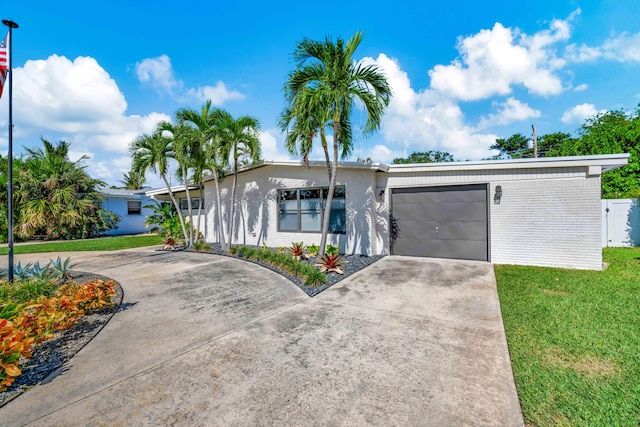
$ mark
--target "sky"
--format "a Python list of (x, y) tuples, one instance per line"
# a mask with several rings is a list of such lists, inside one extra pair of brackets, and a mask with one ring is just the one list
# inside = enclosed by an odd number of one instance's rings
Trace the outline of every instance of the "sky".
[[(25, 149), (41, 146), (40, 138), (71, 143), (71, 160), (89, 156), (83, 163), (90, 175), (118, 187), (132, 164), (127, 147), (135, 137), (152, 131), (160, 120), (171, 120), (179, 108), (199, 109), (207, 99), (236, 117), (247, 114), (260, 119), (262, 156), (266, 160), (289, 160), (277, 122), (284, 106), (283, 85), (295, 65), (291, 55), (297, 43), (304, 39), (349, 38), (358, 30), (365, 33), (354, 59), (377, 65), (387, 78), (394, 94), (377, 133), (366, 138), (360, 134), (367, 115), (357, 108), (352, 118), (354, 131), (352, 160), (365, 159), (386, 163), (416, 151), (438, 150), (449, 152), (458, 160), (478, 160), (496, 154), (488, 148), (498, 139), (519, 133), (532, 137), (532, 124), (539, 135), (562, 131), (576, 135), (585, 119), (608, 110), (635, 111), (640, 101), (640, 4), (637, 0), (567, 1), (552, 0), (496, 1), (349, 1), (332, 10), (331, 3), (276, 1), (245, 2), (140, 0), (118, 1), (3, 1), (0, 17), (19, 23), (13, 34), (13, 145), (16, 156), (25, 153)], [(6, 156), (8, 144), (8, 92), (6, 87), (0, 102), (0, 150)], [(149, 186), (162, 187), (160, 177), (147, 173)], [(311, 155), (313, 159), (323, 158), (320, 146)]]

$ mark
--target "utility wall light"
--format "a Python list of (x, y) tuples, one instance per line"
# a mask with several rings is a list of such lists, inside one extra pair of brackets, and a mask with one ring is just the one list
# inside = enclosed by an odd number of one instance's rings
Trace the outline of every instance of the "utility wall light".
[(500, 204), (501, 199), (502, 195), (502, 189), (501, 185), (497, 185), (495, 188), (494, 203), (496, 204)]

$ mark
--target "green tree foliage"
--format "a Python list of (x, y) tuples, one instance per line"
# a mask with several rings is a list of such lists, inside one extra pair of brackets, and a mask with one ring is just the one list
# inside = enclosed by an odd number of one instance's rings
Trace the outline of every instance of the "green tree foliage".
[(630, 114), (623, 110), (615, 110), (600, 114), (586, 120), (581, 128), (579, 137), (564, 144), (553, 151), (562, 156), (577, 155), (587, 155), (629, 153), (630, 157), (627, 165), (604, 173), (602, 177), (602, 190), (603, 198), (635, 198), (640, 197), (640, 107), (635, 112)]
[[(538, 157), (575, 156), (626, 153), (630, 154), (629, 162), (624, 167), (605, 172), (602, 176), (602, 198), (640, 198), (640, 106), (635, 112), (629, 113), (623, 110), (608, 111), (587, 119), (580, 129), (576, 138), (567, 133), (559, 132), (542, 135), (538, 140)], [(493, 158), (533, 158), (533, 148), (529, 147), (529, 140), (524, 135), (517, 133), (506, 139), (499, 139), (489, 148), (499, 150), (500, 154)]]
[(73, 163), (68, 156), (69, 144), (63, 141), (53, 144), (42, 138), (43, 148), (27, 149), (28, 154), (19, 171), (15, 185), (15, 200), (17, 216), (15, 231), (20, 237), (26, 238), (36, 235), (41, 235), (54, 239), (71, 239), (95, 237), (107, 230), (116, 227), (120, 217), (101, 208), (102, 195), (98, 189), (106, 184), (90, 177), (80, 162), (87, 157), (83, 157)]
[[(312, 140), (316, 132), (321, 132), (326, 129), (332, 131), (333, 143), (333, 152), (327, 202), (326, 206), (331, 206), (336, 183), (339, 152), (343, 157), (351, 152), (352, 147), (351, 114), (356, 99), (361, 103), (367, 115), (367, 119), (364, 127), (364, 135), (369, 135), (379, 129), (383, 113), (390, 100), (391, 90), (385, 76), (378, 67), (354, 60), (353, 56), (363, 37), (363, 32), (358, 32), (346, 42), (339, 37), (335, 42), (328, 37), (323, 41), (316, 41), (305, 39), (297, 45), (293, 55), (296, 62), (296, 68), (290, 73), (284, 88), (286, 104), (281, 116), (280, 126), (287, 129), (294, 136), (288, 137), (287, 148), (291, 151), (298, 143), (303, 160), (310, 150)], [(329, 215), (324, 215), (319, 255), (323, 256), (326, 245), (329, 223)]]
[(430, 163), (451, 162), (455, 161), (454, 156), (447, 152), (437, 151), (430, 151), (432, 150), (424, 152), (414, 152), (410, 154), (407, 158), (397, 158), (393, 159), (392, 164), (402, 164), (425, 163)]
[(133, 170), (128, 173), (124, 173), (123, 176), (124, 180), (120, 181), (124, 186), (124, 189), (131, 190), (139, 190), (143, 188), (146, 181), (145, 173)]
[(499, 150), (500, 154), (494, 158), (519, 158), (524, 157), (524, 153), (527, 151), (529, 143), (529, 138), (519, 132), (505, 139), (501, 138), (495, 140), (497, 141), (489, 148), (495, 150)]
[[(8, 240), (8, 157), (0, 156), (0, 241), (5, 242)], [(22, 169), (23, 162), (21, 158), (13, 158), (13, 168), (14, 189), (15, 187), (15, 182), (18, 176), (18, 171)], [(18, 217), (19, 210), (19, 206), (14, 206), (14, 218)]]

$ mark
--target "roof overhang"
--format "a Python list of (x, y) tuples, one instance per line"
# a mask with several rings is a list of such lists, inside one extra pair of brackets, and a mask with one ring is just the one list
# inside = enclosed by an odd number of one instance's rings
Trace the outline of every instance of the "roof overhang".
[[(165, 195), (169, 194), (168, 188), (160, 188), (147, 191), (145, 194), (150, 197)], [(177, 186), (171, 186), (171, 193), (177, 193), (186, 192), (187, 186), (183, 185)], [(188, 187), (189, 191), (193, 190), (197, 190), (200, 188), (195, 185), (189, 185)]]
[(630, 155), (626, 153), (621, 154), (613, 154), (582, 156), (552, 157), (498, 160), (492, 160), (461, 162), (428, 163), (392, 165), (388, 166), (388, 173), (434, 172), (449, 171), (486, 170), (530, 169), (551, 168), (584, 167), (589, 168), (589, 175), (594, 175), (597, 170), (603, 172), (623, 166), (627, 164)]

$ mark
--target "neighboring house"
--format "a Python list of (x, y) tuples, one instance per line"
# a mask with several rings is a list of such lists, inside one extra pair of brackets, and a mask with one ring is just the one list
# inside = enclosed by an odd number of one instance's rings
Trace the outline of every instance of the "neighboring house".
[(103, 189), (101, 192), (104, 198), (101, 206), (105, 209), (120, 215), (121, 219), (117, 229), (108, 230), (105, 234), (110, 235), (117, 235), (136, 234), (148, 232), (145, 226), (145, 220), (147, 215), (153, 214), (153, 209), (143, 207), (153, 203), (152, 199), (144, 194), (149, 190)]
[[(629, 154), (484, 161), (391, 165), (375, 163), (346, 162), (339, 165), (337, 186), (330, 212), (330, 231), (328, 243), (339, 245), (341, 252), (351, 254), (389, 254), (490, 261), (494, 263), (548, 266), (598, 270), (602, 268), (601, 236), (601, 173), (627, 164)], [(232, 244), (288, 246), (295, 240), (314, 245), (320, 242), (321, 212), (319, 208), (326, 196), (328, 184), (327, 171), (323, 162), (312, 162), (308, 168), (297, 161), (264, 162), (242, 169), (238, 176), (237, 198), (238, 204)], [(207, 242), (219, 242), (214, 183), (210, 178), (205, 183), (206, 226), (204, 230)], [(229, 191), (232, 180), (229, 176), (221, 184), (224, 217), (229, 211)]]
[[(171, 191), (172, 191), (181, 208), (182, 213), (185, 219), (188, 220), (188, 201), (184, 184), (171, 187)], [(200, 199), (199, 186), (191, 185), (188, 187), (190, 194), (194, 225), (193, 223), (194, 230), (197, 226), (198, 222), (198, 210)], [(162, 188), (158, 189), (150, 190), (146, 191), (146, 196), (158, 201), (172, 203), (171, 199), (166, 188)], [(203, 207), (201, 211), (200, 231), (204, 237), (205, 234), (205, 216), (207, 208), (207, 199), (203, 198)]]

